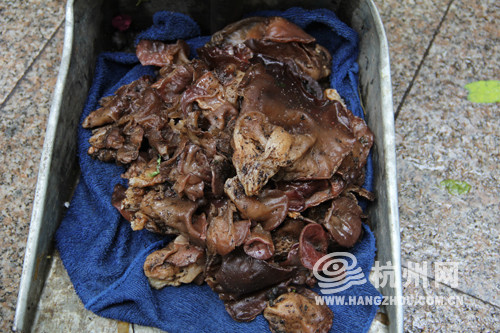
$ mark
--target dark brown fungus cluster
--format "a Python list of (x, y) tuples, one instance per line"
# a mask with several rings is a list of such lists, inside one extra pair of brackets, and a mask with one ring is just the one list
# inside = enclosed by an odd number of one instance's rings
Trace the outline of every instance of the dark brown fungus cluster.
[(82, 126), (93, 130), (88, 154), (103, 161), (114, 161), (127, 167), (123, 177), (128, 179), (128, 187), (116, 186), (111, 202), (135, 230), (145, 229), (164, 235), (179, 235), (167, 247), (151, 254), (143, 265), (152, 287), (177, 286), (183, 283), (207, 283), (219, 296), (231, 316), (238, 321), (250, 321), (263, 312), (274, 332), (327, 332), (334, 316), (328, 307), (315, 304), (313, 292), (306, 288), (316, 283), (312, 270), (318, 260), (333, 249), (352, 247), (360, 237), (364, 216), (355, 195), (371, 199), (372, 195), (359, 187), (364, 181), (364, 166), (374, 138), (365, 122), (348, 111), (333, 89), (323, 89), (325, 79), (330, 73), (331, 55), (312, 37), (286, 19), (253, 17), (237, 22), (214, 34), (210, 42), (198, 50), (199, 59), (188, 60), (188, 44), (180, 40), (173, 44), (144, 40), (137, 45), (137, 56), (142, 64), (160, 66), (157, 78), (144, 77), (118, 89), (115, 94), (100, 101), (101, 107), (90, 114)]

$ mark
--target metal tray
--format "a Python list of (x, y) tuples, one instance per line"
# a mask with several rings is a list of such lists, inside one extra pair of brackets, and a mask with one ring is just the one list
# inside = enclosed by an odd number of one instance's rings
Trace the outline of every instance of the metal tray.
[[(113, 13), (133, 12), (136, 20), (145, 27), (151, 24), (151, 14), (161, 9), (181, 12), (191, 15), (200, 25), (204, 33), (210, 33), (239, 18), (246, 12), (265, 9), (283, 9), (293, 6), (301, 6), (307, 8), (328, 8), (334, 10), (342, 20), (355, 29), (360, 34), (360, 54), (358, 60), (360, 71), (360, 93), (366, 116), (366, 120), (375, 135), (373, 154), (375, 176), (374, 183), (377, 200), (370, 206), (369, 211), (377, 242), (377, 260), (384, 264), (390, 261), (394, 267), (394, 288), (387, 285), (379, 291), (385, 296), (401, 299), (400, 238), (398, 214), (394, 123), (388, 47), (384, 29), (375, 5), (371, 0), (325, 0), (309, 1), (253, 0), (238, 2), (225, 0), (199, 1), (193, 0), (171, 1), (144, 1), (140, 6), (136, 6), (136, 1), (68, 0), (67, 5), (63, 54), (47, 126), (22, 274), (15, 317), (14, 330), (22, 332), (30, 331), (44, 284), (49, 270), (53, 245), (53, 235), (65, 212), (65, 202), (69, 201), (73, 189), (78, 177), (78, 166), (76, 156), (78, 122), (92, 79), (96, 56), (108, 46), (110, 35), (101, 22), (109, 22)], [(389, 332), (403, 332), (403, 310), (401, 304), (383, 306), (389, 320)]]

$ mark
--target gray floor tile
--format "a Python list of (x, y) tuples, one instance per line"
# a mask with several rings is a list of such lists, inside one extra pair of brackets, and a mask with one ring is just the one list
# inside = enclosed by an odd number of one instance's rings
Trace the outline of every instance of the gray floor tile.
[[(443, 261), (458, 262), (460, 266), (460, 279), (458, 289), (496, 305), (500, 305), (500, 286), (499, 282), (500, 248), (500, 171), (498, 167), (500, 160), (500, 108), (499, 104), (475, 104), (468, 101), (465, 84), (478, 80), (500, 78), (500, 55), (496, 23), (500, 18), (500, 9), (491, 1), (475, 2), (455, 1), (445, 22), (431, 49), (422, 69), (396, 123), (402, 253), (403, 258), (414, 261)], [(472, 186), (470, 193), (456, 196), (449, 194), (439, 183), (447, 178), (465, 181)]]
[(6, 332), (12, 324), (27, 237), (32, 203), (34, 196), (38, 169), (44, 138), (46, 122), (49, 112), (53, 88), (57, 77), (62, 50), (63, 28), (51, 40), (49, 45), (26, 74), (11, 97), (0, 109), (0, 177), (0, 201), (2, 205), (0, 216), (0, 331)]
[(418, 286), (413, 283), (404, 288), (404, 293), (405, 299), (404, 312), (405, 316), (404, 327), (404, 332), (498, 332), (500, 329), (500, 312), (499, 308), (467, 295), (453, 290), (434, 281), (430, 280), (428, 286), (424, 288), (421, 284)]
[(16, 83), (22, 76), (33, 60), (55, 31), (64, 18), (64, 9), (66, 1), (62, 0), (30, 0), (28, 1), (0, 1), (0, 42), (2, 46), (0, 68), (0, 105), (2, 104)]
[(393, 90), (394, 110), (396, 110), (417, 68), (446, 8), (449, 0), (439, 0), (435, 1), (425, 0), (409, 1), (387, 0), (375, 0), (383, 22), (389, 45), (391, 61), (391, 71)]

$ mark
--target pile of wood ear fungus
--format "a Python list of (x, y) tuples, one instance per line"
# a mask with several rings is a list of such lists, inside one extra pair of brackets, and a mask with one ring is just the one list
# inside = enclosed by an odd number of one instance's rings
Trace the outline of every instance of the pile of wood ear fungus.
[(373, 134), (362, 119), (351, 114), (335, 90), (328, 87), (331, 59), (329, 52), (298, 26), (280, 17), (252, 17), (232, 24), (214, 34), (209, 42), (198, 50), (198, 58), (189, 60), (189, 46), (181, 39), (170, 45), (159, 41), (141, 40), (135, 53), (142, 64), (159, 67), (157, 78), (145, 76), (118, 89), (115, 94), (100, 100), (100, 108), (92, 112), (83, 122), (83, 128), (93, 129), (88, 154), (107, 163), (113, 161), (127, 167), (122, 177), (128, 179), (128, 187), (116, 185), (111, 201), (134, 230), (146, 229), (162, 235), (178, 235), (166, 247), (150, 254), (144, 264), (144, 272), (153, 287), (178, 286), (184, 283), (207, 283), (224, 303), (228, 313), (237, 321), (251, 321), (262, 312), (273, 332), (328, 332), (331, 327), (334, 313), (325, 305), (316, 305), (314, 292), (308, 289), (316, 283), (315, 264), (326, 254), (353, 246), (362, 235), (362, 221), (367, 218), (358, 204), (358, 196), (373, 201), (373, 195), (362, 188), (366, 160), (373, 142)]

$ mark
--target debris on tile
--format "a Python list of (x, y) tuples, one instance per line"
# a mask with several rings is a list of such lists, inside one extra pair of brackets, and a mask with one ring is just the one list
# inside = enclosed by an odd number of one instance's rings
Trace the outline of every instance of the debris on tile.
[(468, 98), (469, 101), (475, 103), (496, 103), (500, 102), (500, 80), (488, 80), (486, 81), (478, 81), (469, 83), (464, 86), (469, 91)]
[(464, 181), (455, 180), (449, 179), (447, 179), (440, 182), (440, 185), (446, 189), (451, 195), (457, 195), (466, 194), (470, 191), (471, 187), (471, 185)]

